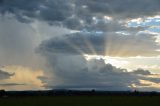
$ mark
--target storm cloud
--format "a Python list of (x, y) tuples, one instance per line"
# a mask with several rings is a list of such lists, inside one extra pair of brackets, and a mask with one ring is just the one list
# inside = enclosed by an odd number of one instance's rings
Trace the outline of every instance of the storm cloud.
[[(148, 57), (153, 56), (160, 56), (160, 46), (157, 39), (160, 35), (149, 32), (148, 28), (153, 26), (151, 25), (139, 25), (135, 27), (131, 25), (127, 25), (133, 20), (136, 20), (137, 24), (140, 21), (136, 18), (142, 18), (151, 17), (156, 15), (160, 15), (160, 0), (92, 0), (0, 0), (0, 56), (1, 60), (0, 61), (2, 65), (17, 65), (30, 67), (32, 68), (36, 66), (43, 69), (45, 75), (38, 77), (43, 83), (45, 88), (90, 88), (112, 90), (129, 90), (136, 86), (137, 87), (146, 88), (151, 88), (152, 84), (141, 83), (143, 82), (141, 80), (159, 85), (160, 80), (159, 77), (148, 70), (140, 69), (129, 71), (126, 69), (118, 68), (110, 64), (106, 64), (104, 59), (93, 59), (87, 60), (83, 55), (91, 55), (121, 57), (144, 56)], [(7, 79), (14, 75), (0, 69), (0, 79)], [(6, 83), (1, 86), (6, 86), (18, 84), (19, 83)]]
[(0, 69), (0, 80), (7, 79), (14, 75), (14, 73), (9, 73)]
[[(160, 10), (159, 4), (160, 4), (159, 0), (151, 0), (153, 1), (147, 0), (125, 0), (121, 1), (117, 0), (98, 0), (100, 1), (94, 0), (89, 0), (87, 1), (83, 0), (79, 0), (76, 2), (83, 4), (81, 5), (86, 5), (88, 9), (91, 13), (104, 14), (109, 14), (114, 15), (119, 17), (128, 18), (133, 18), (133, 17), (135, 18), (143, 16), (148, 16), (158, 14)], [(133, 14), (130, 14), (131, 13)]]
[[(141, 80), (150, 81), (154, 83), (159, 83), (160, 78), (147, 78), (146, 74), (147, 75), (153, 75), (154, 77), (154, 74), (147, 72), (149, 71), (144, 70), (140, 70), (140, 69), (129, 72), (125, 69), (117, 68), (114, 66), (110, 64), (106, 64), (104, 60), (102, 59), (95, 59), (87, 60), (82, 56), (74, 56), (70, 55), (66, 56), (62, 55), (58, 55), (49, 54), (47, 58), (49, 63), (48, 64), (48, 65), (53, 68), (49, 71), (48, 69), (50, 75), (48, 75), (45, 77), (40, 77), (44, 84), (44, 87), (49, 88), (55, 88), (82, 89), (90, 89), (109, 90), (132, 90), (133, 85), (134, 83), (137, 87), (146, 86), (144, 87), (150, 86), (144, 84), (139, 81)], [(54, 77), (49, 77), (49, 76), (53, 76)]]
[(2, 0), (0, 4), (1, 5), (0, 9), (2, 14), (9, 13), (10, 13), (14, 14), (17, 19), (23, 22), (23, 21), (26, 22), (28, 21), (29, 23), (30, 19), (28, 18), (37, 18), (41, 20), (52, 21), (62, 21), (67, 17), (71, 15), (71, 6), (69, 1), (71, 1), (72, 0), (67, 1), (69, 0), (37, 0), (28, 1), (24, 0), (11, 0), (13, 1), (7, 0)]
[(142, 33), (137, 35), (130, 35), (126, 36), (119, 34), (113, 33), (109, 33), (89, 32), (80, 32), (82, 33), (78, 33), (67, 35), (66, 35), (59, 37), (55, 37), (55, 38), (44, 41), (40, 44), (39, 48), (38, 48), (40, 52), (49, 53), (53, 53), (72, 54), (76, 55), (79, 54), (100, 55), (119, 56), (154, 56), (159, 55), (159, 51), (155, 51), (160, 48), (160, 46), (154, 41), (156, 40), (155, 35), (150, 34), (146, 34)]
[[(18, 16), (22, 18), (21, 16), (25, 16), (33, 18), (40, 18), (41, 16), (41, 19), (55, 21), (62, 21), (66, 18), (70, 17), (73, 13), (75, 13), (82, 16), (82, 17), (86, 15), (85, 13), (91, 13), (88, 15), (107, 14), (112, 15), (116, 14), (119, 16), (125, 16), (126, 18), (133, 17), (147, 16), (154, 15), (159, 13), (160, 7), (159, 8), (160, 3), (159, 0), (151, 0), (153, 1), (147, 0), (123, 0), (123, 2), (118, 0), (98, 0), (100, 1), (94, 0), (47, 0), (34, 0), (30, 1), (22, 0), (21, 1), (17, 0), (11, 0), (13, 1), (7, 0), (1, 0), (0, 4), (1, 6), (1, 13), (4, 13), (9, 12), (15, 14), (18, 18)], [(132, 12), (132, 15), (129, 13)]]
[[(27, 23), (37, 20), (45, 21), (51, 25), (55, 25), (69, 27), (67, 28), (72, 29), (83, 30), (81, 29), (96, 30), (112, 29), (116, 30), (118, 28), (122, 28), (124, 24), (118, 23), (120, 19), (121, 20), (136, 18), (154, 15), (158, 15), (160, 10), (159, 4), (160, 6), (160, 4), (159, 0), (124, 0), (123, 2), (118, 0), (98, 0), (100, 1), (94, 0), (42, 0), (34, 0), (30, 1), (22, 0), (21, 1), (17, 0), (1, 0), (0, 6), (0, 10), (1, 14), (13, 14), (13, 16), (19, 20), (19, 21)], [(114, 21), (110, 20), (114, 18)]]

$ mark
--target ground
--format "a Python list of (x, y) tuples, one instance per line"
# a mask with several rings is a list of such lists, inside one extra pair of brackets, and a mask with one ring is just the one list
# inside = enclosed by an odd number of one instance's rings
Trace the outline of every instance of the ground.
[(160, 106), (160, 104), (159, 99), (160, 101), (160, 96), (28, 96), (26, 97), (6, 97), (0, 98), (0, 106)]

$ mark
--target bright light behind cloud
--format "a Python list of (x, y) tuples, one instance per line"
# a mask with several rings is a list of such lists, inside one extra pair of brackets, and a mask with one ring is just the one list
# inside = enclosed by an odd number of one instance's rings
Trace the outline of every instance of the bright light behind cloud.
[(112, 64), (112, 65), (120, 68), (121, 66), (121, 68), (127, 66), (125, 65), (129, 64), (129, 62), (124, 60), (120, 60), (116, 59), (119, 57), (113, 57), (105, 56), (91, 55), (84, 55), (87, 60), (96, 59), (104, 59), (106, 64)]
[(144, 57), (140, 56), (134, 57), (113, 57), (105, 56), (89, 55), (84, 55), (87, 60), (96, 59), (104, 59), (106, 64), (109, 63), (113, 65), (114, 66), (122, 68), (128, 69), (128, 71), (137, 70), (135, 69), (142, 68), (148, 70), (149, 70), (154, 73), (159, 73), (160, 67), (159, 68), (160, 64), (160, 58), (158, 57)]
[[(127, 90), (130, 88), (139, 88), (144, 90), (147, 89), (154, 90), (159, 88), (159, 76), (154, 74), (159, 74), (160, 67), (160, 4), (159, 0), (123, 0), (123, 2), (119, 0), (41, 0), (1, 0), (0, 4), (0, 65), (4, 67), (0, 67), (0, 88), (7, 90), (23, 90), (50, 89), (61, 87), (68, 88), (66, 87), (92, 88), (92, 87), (111, 90)], [(151, 79), (151, 75), (155, 77)]]

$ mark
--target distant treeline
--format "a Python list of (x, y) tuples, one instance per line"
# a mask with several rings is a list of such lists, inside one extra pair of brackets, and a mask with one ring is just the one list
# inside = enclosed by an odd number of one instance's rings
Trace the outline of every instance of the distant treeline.
[(0, 90), (0, 97), (18, 96), (62, 96), (60, 95), (65, 96), (70, 96), (74, 95), (74, 96), (78, 95), (76, 96), (83, 95), (89, 95), (87, 96), (94, 95), (100, 95), (104, 96), (102, 95), (106, 96), (108, 95), (111, 96), (120, 96), (124, 95), (129, 96), (160, 96), (160, 93), (158, 92), (147, 92), (131, 91), (103, 91), (89, 90), (91, 91), (87, 90), (86, 91), (76, 90), (52, 90), (36, 91), (10, 91)]

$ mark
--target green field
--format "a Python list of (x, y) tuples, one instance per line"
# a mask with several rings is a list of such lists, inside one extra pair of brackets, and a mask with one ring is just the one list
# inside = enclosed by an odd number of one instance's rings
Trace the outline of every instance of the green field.
[(44, 96), (37, 96), (32, 97), (12, 97), (0, 98), (0, 106), (160, 106), (160, 97), (158, 96), (54, 96), (50, 97)]

